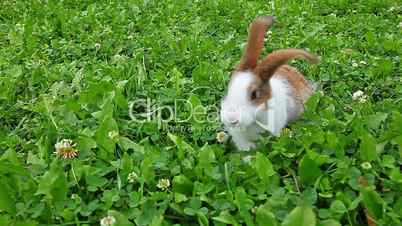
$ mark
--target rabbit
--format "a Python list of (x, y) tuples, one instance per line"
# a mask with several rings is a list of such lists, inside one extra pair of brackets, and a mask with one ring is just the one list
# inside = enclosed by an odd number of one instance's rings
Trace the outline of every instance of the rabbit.
[(318, 58), (309, 52), (299, 49), (284, 49), (275, 51), (269, 54), (262, 60), (258, 62), (258, 59), (264, 44), (264, 36), (267, 30), (274, 22), (275, 18), (271, 16), (264, 16), (256, 19), (250, 24), (247, 44), (240, 62), (235, 70), (231, 74), (227, 92), (221, 103), (220, 118), (236, 146), (240, 150), (249, 150), (256, 147), (256, 141), (259, 137), (260, 133), (266, 130), (270, 131), (274, 136), (279, 136), (282, 130), (289, 122), (298, 118), (304, 110), (304, 104), (315, 91), (314, 85), (307, 81), (301, 73), (291, 66), (287, 65), (288, 61), (295, 58), (303, 58), (308, 60), (313, 63), (317, 62)]

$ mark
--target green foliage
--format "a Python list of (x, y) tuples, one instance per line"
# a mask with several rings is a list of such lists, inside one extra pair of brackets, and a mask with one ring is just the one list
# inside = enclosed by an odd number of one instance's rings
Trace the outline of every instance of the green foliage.
[(282, 224), (284, 226), (315, 226), (316, 224), (316, 219), (313, 211), (310, 207), (306, 206), (298, 206), (289, 213), (284, 220)]
[[(45, 1), (35, 0), (17, 1), (7, 0), (0, 3), (0, 225), (30, 226), (43, 225), (98, 225), (103, 218), (109, 216), (116, 220), (115, 225), (205, 225), (299, 225), (314, 226), (367, 225), (366, 213), (379, 225), (402, 225), (402, 136), (401, 5), (395, 0), (348, 1), (344, 0), (295, 1), (236, 1), (232, 0), (180, 1), (144, 1), (138, 0), (116, 1)], [(278, 21), (271, 29), (263, 53), (282, 48), (306, 48), (322, 57), (320, 65), (310, 65), (302, 61), (292, 62), (308, 79), (317, 82), (318, 92), (308, 101), (303, 117), (289, 125), (289, 132), (279, 137), (264, 136), (259, 142), (257, 151), (245, 154), (236, 152), (230, 142), (218, 143), (215, 138), (223, 128), (215, 114), (228, 83), (229, 75), (239, 60), (246, 40), (248, 23), (258, 15), (276, 15)], [(54, 154), (55, 144), (63, 139), (70, 139), (77, 144), (78, 157), (66, 160)], [(367, 97), (361, 101), (352, 99), (352, 94), (361, 89)], [(148, 107), (154, 112), (153, 117), (142, 114)], [(157, 106), (175, 106), (175, 112)], [(143, 104), (132, 105), (136, 100)], [(173, 114), (176, 120), (168, 120)]]

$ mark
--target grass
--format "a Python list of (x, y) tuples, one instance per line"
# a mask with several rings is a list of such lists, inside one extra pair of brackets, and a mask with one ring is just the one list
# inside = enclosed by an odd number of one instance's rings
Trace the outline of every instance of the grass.
[[(385, 0), (348, 1), (344, 0), (296, 1), (238, 1), (230, 0), (208, 1), (85, 1), (81, 0), (49, 1), (30, 0), (24, 1), (4, 0), (0, 4), (0, 225), (97, 225), (106, 216), (114, 217), (116, 225), (299, 225), (303, 226), (374, 225), (402, 225), (402, 101), (401, 59), (402, 49), (401, 6), (399, 1)], [(224, 129), (218, 120), (206, 120), (207, 115), (214, 115), (227, 86), (230, 72), (239, 60), (244, 46), (249, 22), (259, 15), (275, 15), (278, 21), (273, 27), (265, 45), (264, 54), (275, 49), (294, 47), (306, 48), (322, 57), (320, 65), (310, 65), (300, 61), (292, 63), (310, 79), (317, 82), (322, 89), (308, 103), (303, 118), (290, 125), (287, 133), (277, 139), (268, 135), (262, 137), (249, 165), (242, 161), (244, 154), (235, 152), (231, 143), (219, 144), (215, 135)], [(185, 120), (167, 120), (171, 114), (167, 108), (157, 109), (151, 120), (140, 122), (131, 119), (130, 113), (141, 113), (146, 107), (131, 104), (147, 98), (156, 106), (176, 106), (176, 118)], [(71, 159), (64, 159), (54, 154), (56, 142), (69, 138), (77, 145), (78, 157)], [(361, 89), (367, 96), (367, 102), (352, 100), (352, 94)], [(199, 113), (197, 117), (188, 114), (193, 110)]]

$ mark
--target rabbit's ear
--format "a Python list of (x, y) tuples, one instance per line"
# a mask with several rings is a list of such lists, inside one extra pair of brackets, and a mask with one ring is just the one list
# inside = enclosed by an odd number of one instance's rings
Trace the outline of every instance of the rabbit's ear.
[(296, 58), (303, 58), (308, 60), (313, 63), (315, 63), (319, 61), (319, 59), (314, 55), (306, 51), (299, 49), (285, 49), (281, 50), (275, 51), (271, 53), (264, 59), (259, 63), (255, 69), (255, 73), (264, 81), (266, 81), (270, 79), (274, 74), (278, 68), (285, 64), (290, 60)]
[(257, 66), (257, 62), (258, 60), (263, 46), (265, 33), (269, 26), (271, 26), (274, 22), (275, 18), (271, 16), (263, 16), (265, 17), (260, 17), (254, 20), (251, 24), (249, 29), (249, 33), (247, 45), (240, 62), (237, 68), (237, 70), (241, 71), (252, 70)]

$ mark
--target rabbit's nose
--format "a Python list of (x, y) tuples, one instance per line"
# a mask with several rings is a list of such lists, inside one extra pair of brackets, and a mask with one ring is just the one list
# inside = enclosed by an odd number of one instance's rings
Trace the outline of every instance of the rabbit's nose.
[(239, 114), (236, 112), (228, 112), (227, 114), (227, 118), (228, 122), (232, 125), (235, 125), (239, 123)]
[(229, 120), (229, 123), (232, 125), (236, 125), (240, 122), (239, 121), (238, 119), (233, 119), (235, 120)]

